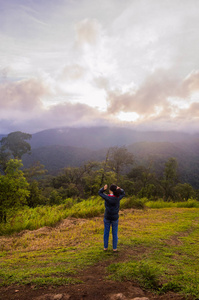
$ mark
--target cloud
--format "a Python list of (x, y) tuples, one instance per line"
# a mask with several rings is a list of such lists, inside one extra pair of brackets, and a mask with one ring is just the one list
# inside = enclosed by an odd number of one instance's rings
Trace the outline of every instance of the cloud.
[[(130, 90), (124, 93), (119, 90), (112, 90), (107, 92), (108, 110), (110, 114), (116, 114), (121, 111), (126, 112), (135, 112), (144, 117), (147, 118), (150, 116), (157, 116), (160, 112), (160, 115), (166, 115), (170, 118), (173, 112), (180, 109), (182, 99), (187, 102), (191, 102), (190, 98), (193, 93), (199, 90), (199, 71), (194, 71), (187, 77), (183, 80), (178, 79), (180, 78), (175, 78), (170, 70), (158, 70), (145, 80), (143, 84), (136, 90)], [(170, 97), (172, 99), (170, 102)]]
[(178, 88), (179, 94), (179, 96), (183, 97), (187, 97), (191, 95), (194, 92), (199, 90), (199, 71), (197, 70), (198, 71), (194, 70), (196, 71), (192, 71), (183, 81), (179, 89)]
[(109, 90), (110, 88), (110, 83), (108, 79), (109, 78), (107, 78), (103, 76), (99, 76), (94, 78), (93, 77), (93, 82), (96, 86), (96, 87), (100, 89)]
[(5, 111), (12, 111), (14, 115), (16, 111), (20, 111), (23, 110), (25, 114), (28, 111), (36, 109), (34, 108), (42, 107), (42, 102), (40, 98), (44, 95), (47, 95), (49, 92), (48, 87), (46, 86), (41, 82), (37, 79), (31, 79), (27, 80), (24, 80), (16, 82), (5, 82), (0, 85), (0, 97), (1, 113), (0, 111), (1, 116), (5, 115)]
[(69, 64), (65, 66), (64, 67), (58, 76), (58, 79), (61, 80), (70, 80), (74, 81), (76, 80), (83, 79), (87, 72), (87, 69), (85, 67), (78, 64)]
[(1, 68), (0, 69), (0, 79), (4, 81), (5, 80), (6, 80), (10, 72), (10, 67), (6, 66)]
[(52, 97), (52, 91), (50, 86), (48, 86), (47, 82), (32, 78), (34, 79), (24, 80), (16, 82), (5, 82), (0, 85), (0, 106), (1, 104), (0, 119), (1, 133), (4, 133), (5, 127), (10, 131), (20, 130), (32, 133), (48, 128), (68, 126), (88, 126), (106, 124), (106, 113), (103, 113), (85, 104), (77, 103), (74, 104), (67, 101), (68, 96), (66, 95), (66, 99), (60, 103), (44, 105), (43, 100), (46, 97)]
[(87, 105), (78, 103), (74, 104), (68, 103), (62, 103), (64, 104), (59, 104), (49, 107), (49, 109), (44, 112), (45, 118), (46, 119), (50, 119), (53, 124), (57, 127), (57, 125), (62, 126), (60, 125), (75, 126), (86, 124), (93, 123), (93, 124), (99, 122), (99, 119), (102, 119), (102, 114), (95, 109)]
[[(192, 71), (186, 78), (182, 80), (173, 76), (171, 70), (158, 70), (151, 76), (145, 80), (141, 86), (136, 89), (133, 87), (124, 92), (119, 89), (111, 90), (109, 80), (103, 76), (95, 77), (93, 81), (97, 88), (104, 91), (107, 95), (108, 107), (107, 111), (101, 111), (95, 107), (78, 102), (75, 98), (75, 94), (70, 95), (62, 91), (61, 95), (62, 99), (59, 103), (49, 101), (45, 103), (44, 99), (52, 98), (57, 96), (58, 90), (55, 82), (44, 76), (39, 79), (34, 78), (13, 82), (3, 82), (0, 86), (0, 106), (1, 104), (0, 118), (1, 132), (3, 133), (5, 127), (9, 128), (10, 131), (21, 130), (25, 128), (31, 133), (48, 128), (67, 126), (97, 126), (111, 124), (120, 124), (120, 120), (116, 117), (121, 111), (127, 113), (132, 112), (138, 115), (135, 122), (129, 123), (121, 122), (121, 124), (127, 124), (139, 126), (139, 128), (150, 128), (154, 127), (164, 129), (174, 127), (183, 129), (188, 124), (191, 129), (191, 120), (194, 122), (192, 128), (196, 128), (199, 117), (199, 103), (196, 102), (195, 98), (191, 98), (192, 94), (199, 91), (199, 71)], [(84, 74), (84, 68), (79, 67), (79, 65), (69, 65), (65, 67), (65, 77), (69, 80), (76, 80)]]
[(75, 27), (76, 39), (76, 44), (80, 46), (81, 46), (85, 44), (91, 45), (95, 45), (97, 42), (99, 38), (101, 29), (100, 23), (96, 20), (94, 19), (85, 19), (81, 21), (77, 23), (76, 23)]
[(133, 125), (156, 129), (176, 124), (179, 128), (191, 126), (192, 119), (195, 128), (198, 117), (199, 62), (198, 15), (199, 2), (192, 0), (170, 0), (163, 2), (156, 0), (124, 0), (102, 0), (97, 4), (90, 0), (79, 1), (67, 0), (56, 1), (50, 0), (36, 1), (16, 0), (0, 1), (1, 14), (0, 23), (0, 37), (2, 42), (0, 46), (0, 127), (1, 132), (7, 126), (8, 130), (24, 126), (32, 132), (54, 126), (78, 126), (111, 122), (116, 124), (121, 111), (124, 117), (135, 116)]
[(173, 94), (177, 83), (176, 80), (172, 80), (165, 71), (161, 70), (157, 70), (152, 76), (148, 77), (142, 85), (136, 90), (130, 90), (124, 93), (119, 90), (111, 91), (108, 92), (108, 98), (107, 100), (109, 104), (108, 109), (109, 112), (114, 114), (120, 112), (120, 111), (129, 112), (129, 111), (139, 113), (137, 114), (145, 115), (150, 114), (155, 112), (157, 106), (161, 106), (166, 104), (166, 100), (167, 96)]
[(18, 127), (20, 131), (24, 127), (28, 132), (32, 133), (48, 128), (57, 128), (67, 126), (98, 126), (109, 123), (107, 122), (99, 111), (84, 104), (78, 104), (80, 103), (73, 104), (65, 102), (66, 103), (60, 104), (52, 105), (47, 108), (40, 109), (37, 114), (30, 112), (28, 120), (25, 115), (19, 118), (15, 118), (15, 122), (13, 125), (14, 128)]

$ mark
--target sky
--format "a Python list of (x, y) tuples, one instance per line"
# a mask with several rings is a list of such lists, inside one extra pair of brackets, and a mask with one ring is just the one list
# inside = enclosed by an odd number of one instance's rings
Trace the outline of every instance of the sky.
[(124, 126), (138, 130), (151, 131), (174, 130), (194, 133), (199, 131), (199, 0), (115, 0), (0, 0), (0, 133), (4, 134), (16, 131), (32, 133), (51, 128), (90, 126)]

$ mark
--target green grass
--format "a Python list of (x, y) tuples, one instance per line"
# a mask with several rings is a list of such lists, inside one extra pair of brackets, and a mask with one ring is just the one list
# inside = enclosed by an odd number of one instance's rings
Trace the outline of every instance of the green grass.
[(24, 209), (19, 211), (12, 215), (11, 215), (6, 224), (0, 223), (0, 234), (11, 234), (15, 232), (19, 232), (23, 230), (34, 230), (46, 226), (54, 226), (62, 220), (68, 217), (84, 218), (88, 218), (93, 217), (99, 215), (103, 212), (104, 208), (104, 204), (100, 197), (94, 197), (87, 200), (83, 200), (82, 202), (76, 203), (74, 200), (74, 204), (71, 203), (71, 199), (67, 199), (65, 204), (58, 205), (52, 206), (41, 206), (34, 208), (24, 207)]
[[(65, 200), (65, 203), (60, 205), (50, 206), (41, 206), (34, 208), (25, 207), (21, 210), (10, 215), (6, 224), (2, 223), (0, 225), (0, 235), (12, 234), (24, 230), (34, 230), (46, 226), (55, 226), (62, 220), (68, 217), (81, 218), (91, 218), (96, 216), (100, 216), (104, 211), (104, 201), (99, 197), (92, 197), (88, 199), (78, 202), (70, 198)], [(144, 209), (145, 207), (152, 208), (169, 208), (174, 207), (194, 208), (199, 208), (199, 201), (191, 199), (185, 202), (165, 202), (160, 200), (158, 201), (148, 201), (148, 203), (146, 198), (140, 199), (133, 196), (131, 197), (126, 197), (122, 199), (120, 204), (121, 210), (129, 208), (140, 209)]]
[(109, 276), (109, 278), (121, 281), (126, 280), (133, 280), (139, 282), (140, 285), (146, 288), (151, 289), (158, 289), (159, 285), (159, 277), (161, 273), (160, 269), (146, 262), (142, 262), (130, 261), (131, 262), (121, 263), (115, 263), (110, 265), (107, 269), (109, 273), (114, 274), (111, 276)]
[[(80, 271), (101, 261), (107, 260), (109, 278), (116, 280), (130, 280), (139, 284), (146, 289), (150, 289), (160, 294), (169, 291), (190, 295), (195, 299), (199, 299), (199, 208), (177, 207), (178, 203), (174, 203), (175, 207), (159, 208), (132, 209), (133, 205), (141, 208), (146, 199), (138, 200), (133, 197), (122, 202), (119, 223), (119, 242), (118, 247), (120, 252), (114, 256), (117, 263), (109, 264), (109, 260), (113, 260), (113, 251), (103, 252), (103, 218), (104, 202), (99, 198), (94, 198), (72, 205), (60, 205), (56, 207), (39, 207), (35, 209), (26, 209), (22, 212), (18, 212), (9, 223), (10, 228), (6, 233), (10, 230), (18, 224), (18, 231), (22, 228), (26, 230), (18, 234), (0, 236), (0, 285), (23, 284), (30, 284), (34, 286), (73, 284), (79, 282), (78, 275)], [(26, 229), (33, 229), (35, 225), (38, 230), (30, 231)], [(47, 227), (40, 228), (42, 224)]]
[[(107, 268), (110, 274), (109, 278), (117, 280), (132, 280), (138, 282), (142, 287), (151, 289), (159, 293), (164, 293), (168, 291), (180, 292), (185, 295), (191, 295), (194, 299), (198, 299), (199, 295), (199, 226), (198, 209), (174, 208), (166, 209), (152, 210), (143, 213), (141, 217), (143, 222), (138, 226), (137, 216), (132, 216), (127, 218), (129, 224), (132, 224), (132, 239), (128, 237), (129, 228), (126, 221), (122, 223), (121, 229), (123, 234), (121, 242), (129, 247), (143, 248), (142, 253), (130, 255), (128, 261), (112, 264)], [(131, 221), (134, 218), (134, 227)], [(125, 229), (127, 237), (124, 236)]]
[[(8, 218), (8, 222), (6, 224), (0, 223), (0, 235), (11, 234), (15, 232), (19, 232), (23, 230), (34, 230), (46, 226), (54, 226), (62, 220), (68, 217), (83, 218), (91, 218), (96, 216), (100, 216), (104, 211), (104, 201), (99, 197), (92, 197), (77, 203), (75, 200), (70, 199), (66, 199), (65, 203), (60, 205), (50, 206), (41, 206), (34, 208), (24, 207), (24, 209), (17, 212), (13, 214)], [(121, 202), (121, 209), (130, 208), (130, 207), (143, 209), (144, 205), (142, 200), (132, 197), (130, 198), (123, 198)]]
[(189, 201), (179, 202), (166, 202), (162, 200), (155, 201), (151, 201), (145, 202), (145, 205), (150, 208), (169, 208), (173, 207), (175, 208), (179, 207), (184, 208), (199, 208), (199, 201), (192, 199), (187, 200)]
[(17, 253), (13, 254), (3, 262), (1, 264), (0, 275), (1, 281), (1, 285), (20, 284), (30, 284), (39, 286), (44, 285), (55, 285), (72, 284), (80, 282), (75, 276), (79, 271), (87, 266), (91, 265), (104, 258), (103, 250), (99, 251), (100, 247), (97, 248), (93, 247), (89, 250), (85, 249), (75, 249), (71, 250), (62, 248), (57, 251), (59, 249), (51, 250), (53, 251), (44, 250), (34, 253), (34, 251), (30, 253), (26, 253), (25, 255), (21, 255)]
[(12, 238), (4, 237), (1, 238), (1, 250), (3, 250), (4, 255), (0, 259), (0, 285), (20, 284), (43, 285), (56, 285), (69, 284), (79, 282), (79, 280), (76, 276), (82, 269), (99, 261), (107, 258), (101, 246), (103, 227), (103, 223), (99, 224), (96, 220), (86, 220), (83, 222), (74, 223), (72, 220), (67, 222), (65, 226), (61, 226), (50, 231), (44, 229), (43, 232), (38, 231), (32, 232), (26, 232), (21, 236), (13, 236)]

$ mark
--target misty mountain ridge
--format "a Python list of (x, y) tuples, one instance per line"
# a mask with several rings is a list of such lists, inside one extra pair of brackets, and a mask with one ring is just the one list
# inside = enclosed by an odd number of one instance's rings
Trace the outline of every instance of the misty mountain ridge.
[(38, 161), (43, 164), (50, 174), (55, 174), (62, 169), (69, 166), (74, 167), (78, 167), (89, 161), (103, 161), (106, 155), (107, 149), (94, 150), (87, 148), (74, 147), (70, 146), (54, 145), (49, 145), (51, 146), (46, 146), (38, 148), (32, 149), (30, 154), (25, 154), (22, 159), (24, 167), (27, 168), (31, 166)]
[(4, 137), (7, 135), (1, 134), (0, 135), (0, 140)]
[[(144, 142), (134, 143), (127, 146), (128, 151), (134, 155), (134, 164), (127, 169), (141, 165), (148, 167), (150, 166), (152, 172), (154, 171), (160, 178), (163, 174), (165, 163), (171, 157), (176, 157), (178, 164), (179, 178), (182, 183), (190, 183), (194, 188), (199, 189), (199, 182), (198, 178), (199, 170), (199, 140), (183, 142)], [(48, 146), (32, 149), (32, 155), (27, 154), (23, 156), (23, 163), (25, 168), (30, 166), (34, 163), (38, 161), (43, 164), (50, 174), (56, 175), (60, 170), (66, 167), (78, 167), (90, 161), (98, 161), (100, 162), (105, 160), (108, 147), (97, 150), (86, 148), (68, 146), (52, 145), (53, 146)]]
[(79, 147), (93, 149), (97, 150), (105, 147), (120, 146), (125, 146), (140, 142), (172, 142), (191, 141), (197, 138), (199, 138), (199, 134), (191, 134), (182, 132), (172, 131), (136, 131), (128, 128), (116, 127), (88, 127), (76, 128), (64, 127), (66, 128), (50, 129), (46, 130), (33, 134), (30, 142), (32, 149), (42, 147), (56, 145)]
[(110, 127), (74, 128), (65, 128), (51, 129), (32, 134), (32, 139), (27, 141), (31, 144), (31, 155), (25, 154), (22, 158), (25, 169), (38, 161), (43, 164), (50, 174), (55, 174), (65, 167), (78, 167), (89, 161), (102, 161), (106, 159), (107, 148), (115, 146), (125, 146), (129, 152), (133, 153), (135, 161), (134, 166), (139, 165), (143, 165), (147, 166), (151, 165), (155, 172), (162, 176), (165, 162), (171, 157), (175, 157), (178, 162), (180, 175), (180, 179), (184, 182), (192, 184), (195, 188), (199, 188), (199, 182), (198, 178), (199, 170), (199, 135), (172, 131), (173, 132), (163, 132), (159, 131), (141, 132), (126, 128)]
[[(30, 144), (32, 149), (49, 146), (56, 145), (77, 147), (93, 149), (97, 150), (105, 147), (120, 146), (127, 146), (135, 143), (144, 142), (177, 142), (192, 141), (199, 138), (199, 133), (193, 134), (188, 133), (184, 132), (172, 131), (137, 131), (133, 129), (122, 127), (82, 127), (78, 128), (70, 127), (63, 127), (61, 128), (48, 129), (32, 134), (32, 139), (28, 141)], [(0, 138), (7, 136), (4, 134), (0, 134)]]

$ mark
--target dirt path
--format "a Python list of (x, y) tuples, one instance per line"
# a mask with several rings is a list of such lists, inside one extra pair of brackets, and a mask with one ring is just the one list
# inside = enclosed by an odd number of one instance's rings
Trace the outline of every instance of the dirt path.
[(185, 297), (183, 297), (174, 293), (169, 293), (159, 296), (143, 290), (134, 282), (130, 281), (122, 282), (117, 282), (107, 279), (106, 268), (110, 263), (117, 261), (123, 261), (128, 257), (123, 251), (113, 254), (110, 260), (101, 262), (80, 272), (76, 277), (84, 283), (79, 284), (62, 286), (57, 288), (52, 287), (40, 288), (36, 289), (30, 285), (20, 286), (12, 286), (0, 288), (0, 300), (27, 300), (31, 299), (38, 300), (85, 300), (129, 300), (138, 297), (144, 300), (185, 300)]

